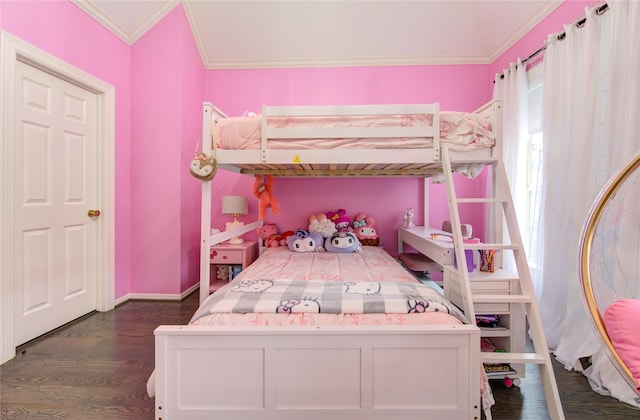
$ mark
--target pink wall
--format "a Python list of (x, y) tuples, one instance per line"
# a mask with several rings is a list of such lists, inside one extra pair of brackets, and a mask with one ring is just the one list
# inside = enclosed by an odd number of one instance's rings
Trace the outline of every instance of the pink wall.
[(0, 28), (114, 86), (116, 91), (115, 135), (115, 152), (116, 156), (115, 169), (115, 239), (116, 243), (115, 260), (116, 298), (130, 291), (130, 268), (131, 264), (130, 247), (131, 213), (129, 203), (131, 194), (129, 184), (131, 179), (130, 166), (130, 136), (131, 120), (130, 97), (131, 86), (130, 79), (130, 50), (129, 46), (68, 1), (0, 1)]
[[(262, 105), (413, 103), (440, 102), (442, 110), (471, 111), (490, 100), (492, 92), (487, 64), (456, 66), (351, 67), (345, 68), (242, 70), (207, 71), (206, 98), (230, 115), (241, 115), (245, 110), (259, 112)], [(423, 224), (423, 181), (419, 179), (276, 179), (276, 192), (281, 204), (282, 215), (268, 218), (276, 222), (283, 231), (309, 225), (307, 219), (311, 214), (345, 208), (353, 218), (357, 212), (365, 212), (376, 218), (383, 245), (391, 254), (397, 253), (397, 229), (402, 223), (401, 217), (407, 207), (415, 208), (418, 216), (416, 222)], [(214, 188), (212, 225), (222, 227), (228, 218), (219, 214), (220, 196), (230, 193), (250, 196), (252, 207), (248, 220), (255, 220), (257, 201), (251, 194), (252, 181), (239, 180), (247, 177), (225, 172), (225, 181), (219, 189)], [(438, 226), (449, 217), (444, 190), (441, 186), (434, 186), (430, 195), (430, 224)], [(482, 178), (465, 184), (460, 184), (460, 194), (471, 196), (482, 190)], [(463, 220), (477, 227), (481, 234), (482, 214), (467, 212), (462, 214)], [(236, 190), (228, 190), (226, 185), (240, 183)]]
[(182, 292), (199, 282), (200, 238), (201, 182), (193, 177), (187, 169), (192, 161), (197, 141), (201, 137), (202, 126), (201, 105), (204, 99), (204, 67), (184, 13), (179, 7), (183, 31), (180, 62), (182, 75), (181, 79), (180, 104), (181, 128), (180, 136), (181, 142), (181, 148), (179, 174), (181, 180), (180, 213), (181, 230), (180, 251), (180, 288)]
[(132, 158), (131, 179), (132, 278), (131, 293), (180, 293), (198, 281), (199, 242), (200, 228), (199, 215), (200, 183), (190, 176), (188, 169), (201, 127), (201, 106), (204, 83), (204, 69), (182, 7), (177, 7), (132, 46), (132, 135), (131, 154)]
[[(440, 102), (443, 110), (472, 110), (491, 98), (493, 75), (519, 56), (523, 58), (542, 46), (547, 34), (562, 30), (562, 26), (582, 16), (584, 7), (602, 3), (594, 1), (567, 1), (491, 65), (377, 67), (204, 71), (181, 7), (177, 8), (131, 48), (68, 1), (24, 1), (0, 1), (0, 28), (68, 62), (116, 87), (116, 298), (132, 293), (179, 293), (197, 281), (197, 256), (199, 224), (199, 183), (188, 175), (187, 167), (200, 129), (201, 102), (208, 99), (233, 116), (248, 110), (259, 111), (260, 105), (394, 103)], [(414, 179), (322, 180), (278, 179), (275, 189), (283, 205), (283, 214), (273, 220), (286, 229), (305, 225), (308, 214), (343, 207), (351, 212), (368, 211), (382, 224), (383, 245), (394, 253), (396, 230), (405, 207), (412, 206), (419, 210), (417, 223), (421, 223), (422, 182)], [(220, 171), (213, 182), (214, 194), (249, 194), (253, 178)], [(431, 191), (431, 224), (437, 225), (447, 214), (443, 186), (432, 186)], [(221, 216), (219, 198), (213, 198), (213, 225), (221, 227), (228, 218)], [(257, 215), (256, 200), (251, 198), (249, 221)], [(469, 194), (482, 192), (481, 182), (476, 182)], [(464, 221), (479, 225), (482, 220), (471, 215)], [(385, 190), (383, 201), (378, 192)]]

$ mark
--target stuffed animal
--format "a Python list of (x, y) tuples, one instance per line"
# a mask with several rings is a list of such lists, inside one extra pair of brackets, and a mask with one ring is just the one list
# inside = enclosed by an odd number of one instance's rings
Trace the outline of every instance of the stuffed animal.
[(262, 227), (258, 228), (257, 231), (259, 238), (266, 242), (267, 239), (273, 235), (275, 235), (278, 233), (278, 229), (275, 223), (273, 222), (264, 222)]
[(308, 231), (313, 232), (320, 233), (324, 239), (336, 232), (335, 224), (332, 220), (328, 219), (326, 215), (321, 213), (321, 214), (314, 215), (310, 216), (309, 221), (310, 222)]
[(227, 281), (229, 280), (229, 266), (227, 265), (217, 265), (217, 273), (216, 277), (220, 280)]
[(327, 212), (326, 215), (327, 218), (334, 222), (337, 231), (351, 231), (350, 223), (351, 221), (347, 214), (345, 209), (339, 209), (334, 212)]
[(322, 250), (323, 238), (319, 233), (312, 232), (302, 229), (297, 229), (294, 234), (286, 238), (287, 245), (292, 252), (313, 252)]
[(353, 223), (353, 228), (354, 232), (360, 241), (363, 246), (379, 246), (380, 240), (376, 229), (374, 225), (376, 220), (370, 216), (367, 217), (365, 213), (357, 214)]
[(266, 216), (266, 209), (271, 208), (273, 215), (280, 215), (279, 203), (273, 192), (274, 180), (274, 175), (266, 175), (266, 177), (262, 175), (255, 175), (255, 180), (253, 188), (253, 194), (259, 199), (259, 214), (258, 216), (259, 220), (264, 220)]
[(286, 231), (281, 234), (280, 236), (279, 245), (282, 246), (287, 246), (287, 238), (291, 236), (295, 235), (295, 232), (290, 230), (291, 231)]
[(274, 222), (265, 222), (262, 227), (257, 229), (258, 236), (262, 239), (265, 247), (271, 247), (286, 246), (286, 236), (290, 236), (294, 233), (291, 231), (286, 232), (282, 235), (278, 233), (278, 228)]
[(329, 252), (340, 253), (344, 253), (359, 252), (361, 249), (360, 243), (356, 235), (352, 232), (336, 232), (330, 237), (325, 240), (324, 249)]

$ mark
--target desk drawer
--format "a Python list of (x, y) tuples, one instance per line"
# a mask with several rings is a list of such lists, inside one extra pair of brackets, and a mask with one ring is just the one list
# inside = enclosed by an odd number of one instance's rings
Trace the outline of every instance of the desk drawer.
[(243, 249), (213, 249), (211, 252), (210, 264), (243, 264)]

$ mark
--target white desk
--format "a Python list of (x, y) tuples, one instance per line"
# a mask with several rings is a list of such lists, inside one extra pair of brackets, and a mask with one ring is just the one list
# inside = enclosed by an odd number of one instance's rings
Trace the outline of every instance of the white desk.
[[(416, 226), (409, 228), (400, 227), (398, 231), (398, 253), (403, 253), (403, 246), (405, 243), (442, 266), (454, 265), (454, 248), (453, 239), (449, 240), (451, 234), (438, 229), (431, 228), (431, 227)], [(447, 235), (440, 239), (433, 239), (431, 234), (436, 234)]]

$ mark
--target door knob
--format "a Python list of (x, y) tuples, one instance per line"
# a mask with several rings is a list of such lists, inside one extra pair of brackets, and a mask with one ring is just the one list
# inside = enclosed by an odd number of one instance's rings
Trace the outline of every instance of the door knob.
[(89, 210), (88, 212), (88, 216), (91, 217), (96, 217), (100, 216), (101, 213), (100, 210)]

